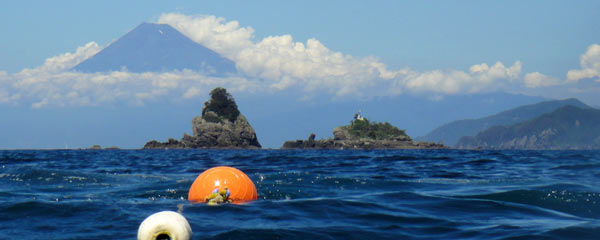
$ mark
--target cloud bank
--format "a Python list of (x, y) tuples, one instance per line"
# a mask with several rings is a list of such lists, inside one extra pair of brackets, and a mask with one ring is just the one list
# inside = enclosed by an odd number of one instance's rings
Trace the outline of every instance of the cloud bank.
[[(86, 73), (74, 72), (69, 69), (102, 50), (98, 44), (91, 42), (71, 52), (48, 58), (42, 66), (12, 74), (0, 71), (0, 104), (27, 104), (35, 108), (50, 106), (80, 106), (110, 104), (125, 102), (136, 105), (140, 105), (160, 99), (183, 100), (204, 96), (214, 86), (223, 86), (234, 92), (261, 92), (295, 91), (302, 95), (321, 92), (337, 97), (354, 95), (363, 97), (400, 95), (407, 92), (441, 95), (485, 92), (501, 90), (509, 87), (540, 88), (564, 83), (557, 79), (538, 72), (528, 73), (522, 76), (522, 64), (519, 60), (507, 67), (500, 61), (490, 65), (483, 63), (473, 65), (466, 71), (450, 69), (442, 70), (418, 71), (409, 68), (399, 69), (390, 69), (375, 57), (359, 58), (329, 49), (316, 39), (310, 39), (305, 42), (296, 42), (291, 35), (271, 36), (254, 42), (254, 28), (241, 26), (237, 21), (230, 21), (214, 16), (191, 16), (173, 13), (160, 15), (158, 23), (169, 24), (193, 40), (234, 61), (241, 75), (233, 77), (208, 77), (191, 70), (164, 72), (130, 73), (125, 70), (105, 73)], [(582, 69), (568, 71), (567, 82), (576, 82), (584, 78), (596, 78), (600, 76), (600, 45), (592, 45), (580, 59)]]
[(587, 50), (584, 54), (580, 56), (580, 61), (581, 69), (573, 70), (568, 71), (567, 76), (567, 82), (577, 82), (583, 79), (596, 79), (596, 81), (600, 81), (600, 45), (596, 44), (592, 44), (594, 45), (589, 46)]
[(10, 75), (5, 72), (0, 72), (0, 103), (14, 103), (24, 102), (30, 104), (34, 109), (46, 106), (83, 106), (107, 104), (111, 104), (123, 101), (132, 105), (142, 105), (146, 102), (155, 100), (161, 97), (189, 99), (206, 93), (213, 87), (219, 85), (229, 86), (232, 91), (251, 91), (256, 84), (242, 77), (213, 78), (205, 76), (191, 70), (155, 73), (157, 72), (133, 73), (125, 71), (118, 71), (103, 73), (82, 73), (69, 70), (102, 49), (95, 42), (91, 42), (79, 48), (73, 53), (67, 53), (47, 59), (42, 66), (32, 69), (25, 69), (20, 72)]
[(270, 89), (278, 90), (298, 88), (308, 91), (324, 89), (339, 96), (350, 94), (367, 95), (395, 95), (406, 91), (442, 93), (446, 94), (467, 93), (496, 90), (504, 84), (500, 82), (512, 81), (518, 78), (521, 72), (521, 63), (518, 61), (508, 68), (499, 62), (490, 67), (484, 63), (472, 66), (469, 72), (455, 70), (418, 72), (407, 68), (399, 70), (388, 69), (385, 64), (373, 57), (359, 58), (330, 50), (316, 39), (308, 39), (306, 43), (294, 41), (291, 35), (273, 36), (267, 37), (258, 42), (252, 42), (254, 29), (241, 27), (237, 21), (228, 22), (224, 19), (213, 16), (191, 16), (173, 13), (160, 16), (158, 23), (169, 24), (193, 40), (235, 61), (238, 68), (250, 77), (263, 79)]

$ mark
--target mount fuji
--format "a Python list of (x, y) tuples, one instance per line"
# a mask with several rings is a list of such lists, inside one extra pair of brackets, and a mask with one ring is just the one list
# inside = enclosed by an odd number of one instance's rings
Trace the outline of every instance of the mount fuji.
[(131, 72), (161, 72), (187, 69), (197, 71), (210, 76), (223, 76), (237, 73), (236, 67), (234, 62), (203, 46), (193, 41), (167, 24), (142, 23), (138, 26), (93, 56), (77, 65), (72, 69), (74, 70), (87, 73), (117, 71), (125, 69)]

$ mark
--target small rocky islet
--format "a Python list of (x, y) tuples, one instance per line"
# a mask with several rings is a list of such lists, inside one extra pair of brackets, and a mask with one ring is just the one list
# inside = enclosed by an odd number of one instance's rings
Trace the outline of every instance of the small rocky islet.
[(446, 149), (449, 147), (440, 144), (429, 142), (419, 142), (413, 141), (411, 137), (406, 134), (404, 130), (401, 130), (387, 122), (383, 123), (371, 122), (357, 113), (349, 125), (334, 128), (333, 132), (334, 138), (315, 140), (315, 134), (311, 134), (307, 140), (286, 141), (281, 148), (284, 149)]
[(261, 147), (254, 130), (245, 117), (238, 109), (234, 99), (224, 88), (219, 87), (214, 89), (210, 92), (211, 99), (205, 103), (202, 111), (202, 115), (194, 118), (192, 122), (193, 135), (184, 134), (181, 140), (171, 138), (166, 142), (161, 142), (154, 140), (149, 141), (144, 145), (143, 149), (194, 149), (198, 148), (213, 149), (260, 149)]

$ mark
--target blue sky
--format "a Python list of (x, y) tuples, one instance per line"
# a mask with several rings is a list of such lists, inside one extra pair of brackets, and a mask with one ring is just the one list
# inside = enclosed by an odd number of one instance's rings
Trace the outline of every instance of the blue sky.
[[(0, 41), (0, 107), (9, 111), (34, 111), (38, 109), (58, 109), (62, 111), (79, 111), (80, 107), (123, 110), (122, 106), (142, 108), (156, 102), (179, 104), (202, 102), (211, 88), (223, 84), (236, 95), (291, 95), (301, 102), (323, 94), (333, 101), (345, 98), (365, 98), (416, 95), (432, 101), (443, 101), (451, 96), (500, 92), (507, 92), (547, 98), (564, 98), (575, 97), (594, 106), (600, 106), (600, 6), (600, 1), (244, 1), (24, 1), (5, 1), (0, 11), (0, 22), (3, 32)], [(243, 75), (237, 78), (213, 79), (190, 72), (136, 74), (127, 72), (115, 72), (108, 74), (82, 74), (70, 72), (70, 67), (86, 59), (143, 22), (169, 23), (193, 40), (212, 49), (236, 62)], [(37, 117), (45, 117), (40, 110)]]

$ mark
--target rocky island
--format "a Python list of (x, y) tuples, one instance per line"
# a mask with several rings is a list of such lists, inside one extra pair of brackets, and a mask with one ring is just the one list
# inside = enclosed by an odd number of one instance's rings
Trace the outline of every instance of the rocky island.
[(383, 123), (371, 122), (365, 118), (361, 117), (360, 114), (356, 114), (350, 125), (336, 127), (333, 131), (334, 138), (315, 140), (315, 134), (311, 134), (307, 140), (286, 141), (281, 148), (284, 149), (447, 149), (445, 145), (428, 142), (416, 142), (402, 130), (401, 130), (387, 122)]
[(238, 109), (234, 99), (224, 88), (217, 87), (210, 92), (211, 99), (205, 103), (202, 111), (202, 115), (195, 117), (192, 121), (193, 136), (184, 133), (183, 139), (179, 140), (171, 138), (166, 142), (160, 142), (153, 140), (146, 143), (143, 148), (146, 149), (177, 149), (204, 148), (227, 149), (259, 149), (261, 146), (257, 139), (255, 131), (244, 116)]

